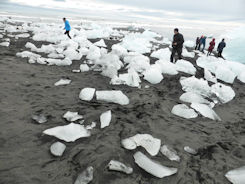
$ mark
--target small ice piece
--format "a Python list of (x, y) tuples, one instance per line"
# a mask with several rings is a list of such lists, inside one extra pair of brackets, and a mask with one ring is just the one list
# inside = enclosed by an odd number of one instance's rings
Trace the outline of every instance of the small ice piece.
[(228, 180), (234, 184), (244, 184), (245, 182), (245, 166), (242, 166), (242, 167), (232, 170), (226, 173), (225, 176)]
[(103, 39), (102, 39), (99, 41), (94, 43), (95, 46), (102, 47), (107, 47)]
[(78, 139), (84, 137), (88, 137), (92, 134), (88, 130), (84, 128), (84, 126), (77, 124), (71, 123), (68, 125), (63, 126), (59, 126), (52, 128), (48, 129), (42, 132), (44, 133), (44, 134), (57, 137), (59, 139), (63, 140), (67, 142), (73, 142)]
[(68, 111), (63, 115), (63, 119), (64, 118), (68, 121), (72, 122), (76, 121), (80, 119), (83, 119), (83, 116), (78, 114), (78, 112), (74, 112)]
[(122, 105), (127, 105), (129, 104), (129, 100), (127, 96), (126, 95), (121, 92), (123, 91), (119, 91), (113, 90), (115, 91), (96, 91), (96, 99), (102, 101), (110, 102), (112, 103), (116, 103)]
[(178, 116), (181, 117), (188, 119), (192, 118), (196, 118), (198, 115), (195, 111), (187, 106), (188, 105), (182, 104), (177, 104), (179, 105), (175, 105), (172, 110), (171, 113), (173, 113), (173, 114)]
[(117, 171), (122, 172), (127, 174), (131, 174), (133, 173), (133, 169), (130, 167), (129, 167), (122, 163), (118, 161), (112, 160), (111, 160), (108, 165), (108, 169), (113, 171)]
[(100, 118), (101, 126), (102, 129), (108, 126), (109, 126), (109, 125), (111, 121), (112, 115), (111, 114), (111, 110), (110, 110), (108, 111), (107, 111), (101, 114)]
[(178, 156), (176, 151), (174, 149), (167, 145), (163, 145), (160, 150), (162, 154), (166, 156), (169, 160), (174, 161), (180, 162), (178, 161), (180, 161), (180, 157)]
[(157, 155), (160, 149), (161, 144), (161, 140), (154, 137), (148, 134), (136, 134), (136, 135), (126, 139), (122, 140), (122, 144), (126, 150), (127, 149), (129, 148), (129, 150), (135, 149), (137, 146), (141, 146), (146, 149), (146, 150), (150, 155), (155, 156)]
[(210, 101), (207, 100), (202, 96), (198, 94), (191, 92), (187, 92), (183, 94), (182, 94), (179, 99), (184, 102), (191, 103), (197, 103), (206, 104), (210, 104)]
[(145, 85), (146, 90), (147, 89), (151, 87), (149, 85)]
[(152, 84), (157, 84), (161, 82), (163, 78), (162, 74), (161, 73), (158, 69), (151, 67), (151, 68), (147, 70), (143, 73), (144, 75), (144, 79), (151, 83)]
[(86, 184), (90, 183), (93, 179), (93, 172), (94, 170), (92, 166), (89, 166), (87, 169), (78, 175), (77, 179), (76, 179), (74, 184)]
[(82, 71), (78, 70), (75, 70), (75, 69), (71, 71), (74, 73), (80, 73)]
[(67, 79), (61, 79), (54, 84), (56, 86), (64, 85), (67, 85), (71, 83), (71, 80)]
[(79, 95), (79, 98), (82, 100), (87, 101), (91, 101), (93, 98), (95, 92), (95, 88), (86, 88), (82, 89)]
[(197, 154), (197, 151), (194, 149), (188, 146), (185, 146), (184, 148), (184, 152), (185, 151), (190, 154), (195, 155)]
[(197, 111), (202, 115), (205, 117), (209, 118), (213, 120), (216, 120), (221, 121), (221, 118), (216, 114), (214, 110), (207, 105), (203, 104), (196, 103), (192, 103), (191, 106), (191, 107)]
[(177, 168), (171, 168), (164, 166), (157, 162), (153, 160), (152, 160), (146, 156), (142, 153), (140, 152), (136, 152), (134, 155), (135, 162), (136, 164), (147, 172), (151, 174), (156, 177), (161, 178), (172, 175), (176, 173), (177, 173)]
[(89, 71), (89, 66), (86, 64), (81, 64), (80, 66), (80, 70), (81, 72), (85, 72)]
[(39, 123), (40, 124), (48, 122), (47, 121), (47, 117), (45, 115), (41, 114), (39, 115), (32, 115), (32, 119)]
[(56, 142), (52, 144), (50, 148), (50, 152), (55, 156), (62, 156), (66, 148), (66, 145), (60, 142)]
[(9, 47), (10, 43), (8, 42), (1, 42), (0, 45), (1, 46)]
[(86, 128), (87, 130), (91, 130), (96, 127), (96, 122), (92, 122), (91, 125), (87, 125)]

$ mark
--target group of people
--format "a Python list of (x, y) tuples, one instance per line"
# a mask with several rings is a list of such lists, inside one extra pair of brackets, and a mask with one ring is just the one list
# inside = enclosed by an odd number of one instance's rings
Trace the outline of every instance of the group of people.
[[(172, 45), (172, 53), (170, 59), (170, 60), (173, 64), (174, 60), (174, 58), (177, 52), (178, 56), (178, 59), (182, 59), (182, 47), (183, 49), (184, 38), (182, 34), (180, 34), (178, 28), (174, 28), (174, 33)], [(203, 52), (204, 52), (205, 47), (206, 45), (206, 41), (207, 37), (206, 36), (202, 36), (199, 38), (198, 36), (196, 40), (196, 45), (195, 50), (197, 50), (197, 49)], [(67, 19), (63, 17), (63, 21), (65, 25), (64, 30), (65, 28), (65, 33), (71, 40), (71, 37), (69, 33), (71, 29), (71, 27)], [(222, 40), (219, 44), (217, 49), (218, 53), (218, 57), (222, 57), (222, 52), (225, 47), (226, 47), (226, 42), (225, 44), (224, 39), (222, 39)], [(215, 46), (215, 38), (213, 38), (209, 45), (207, 56), (211, 55), (212, 52)], [(201, 48), (202, 46), (202, 50)]]
[[(172, 45), (172, 53), (170, 59), (171, 62), (175, 62), (173, 61), (176, 54), (177, 52), (178, 56), (178, 59), (182, 59), (182, 51), (184, 40), (184, 38), (182, 34), (180, 34), (178, 28), (175, 28), (174, 31), (174, 33)], [(200, 37), (201, 38), (197, 37), (196, 42), (195, 50), (199, 50), (203, 52), (205, 52), (204, 51), (206, 44), (206, 40), (207, 38), (206, 36), (202, 36)], [(222, 57), (222, 54), (223, 50), (226, 46), (225, 39), (222, 39), (222, 40), (219, 44), (217, 48), (218, 53), (218, 57)], [(215, 38), (213, 38), (209, 45), (207, 56), (211, 55), (215, 46)], [(210, 37), (208, 37), (208, 38), (212, 38)]]

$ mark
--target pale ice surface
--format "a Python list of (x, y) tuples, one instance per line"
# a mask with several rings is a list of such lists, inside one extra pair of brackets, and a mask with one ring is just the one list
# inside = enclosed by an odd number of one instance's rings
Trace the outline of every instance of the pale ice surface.
[(191, 103), (197, 103), (206, 104), (210, 104), (210, 101), (209, 101), (202, 96), (198, 94), (191, 92), (187, 92), (183, 94), (182, 94), (179, 99), (184, 102)]
[(226, 173), (225, 176), (228, 180), (234, 184), (244, 184), (245, 182), (245, 166), (242, 166), (242, 167), (232, 170)]
[(160, 150), (162, 154), (166, 156), (169, 160), (174, 161), (180, 162), (180, 158), (177, 154), (177, 153), (174, 149), (167, 145), (163, 145)]
[(193, 103), (192, 102), (191, 107), (194, 109), (199, 112), (202, 116), (212, 119), (212, 120), (216, 120), (221, 121), (221, 119), (210, 106), (209, 106), (205, 104)]
[(145, 148), (148, 153), (153, 156), (157, 155), (160, 149), (161, 144), (161, 140), (154, 137), (148, 134), (136, 134), (136, 135), (126, 139), (122, 140), (122, 142), (121, 142), (124, 148), (127, 149), (131, 150), (137, 148), (135, 147), (140, 146), (144, 148)]
[(153, 67), (151, 67), (143, 73), (144, 77), (144, 79), (151, 83), (152, 84), (157, 84), (161, 82), (163, 78), (161, 71), (158, 71), (160, 70)]
[(229, 86), (227, 86), (221, 83), (216, 83), (211, 86), (211, 90), (213, 94), (215, 94), (218, 99), (221, 103), (226, 103), (230, 101), (235, 97), (235, 93), (233, 89)]
[(87, 131), (88, 130), (91, 130), (96, 127), (96, 122), (92, 122), (91, 124), (86, 126)]
[(8, 42), (2, 42), (1, 41), (0, 46), (9, 47), (10, 43)]
[(86, 72), (90, 70), (89, 66), (86, 64), (81, 64), (80, 67), (80, 71), (82, 72)]
[(79, 95), (79, 98), (82, 100), (87, 101), (91, 101), (93, 99), (95, 91), (95, 88), (86, 88), (82, 89)]
[(198, 154), (196, 153), (198, 152), (194, 149), (188, 146), (185, 146), (184, 149), (187, 153), (194, 155)]
[(49, 65), (65, 66), (68, 66), (72, 64), (72, 61), (68, 58), (62, 59), (64, 60), (59, 59), (55, 59), (50, 58), (46, 59), (46, 61), (48, 64)]
[(94, 170), (92, 166), (89, 166), (89, 167), (78, 175), (74, 183), (75, 184), (89, 184), (93, 179), (93, 174)]
[(161, 70), (162, 74), (173, 75), (177, 75), (178, 73), (177, 69), (175, 64), (174, 64), (169, 61), (160, 60), (156, 61), (156, 64), (160, 66), (159, 67)]
[(113, 171), (117, 171), (122, 172), (128, 174), (132, 174), (133, 172), (133, 168), (129, 166), (127, 166), (124, 164), (120, 162), (115, 160), (111, 160), (108, 165), (108, 169)]
[(164, 61), (169, 61), (170, 59), (171, 53), (169, 49), (170, 48), (163, 48), (165, 49), (160, 49), (156, 51), (152, 52), (151, 57), (157, 58)]
[(134, 155), (135, 162), (136, 164), (147, 172), (151, 174), (156, 177), (161, 178), (175, 174), (178, 171), (177, 168), (171, 168), (164, 166), (159, 163), (155, 162), (157, 161), (152, 160), (146, 156), (142, 153), (140, 152), (136, 152)]
[(127, 96), (120, 91), (113, 90), (111, 91), (96, 91), (96, 99), (100, 101), (104, 101), (108, 102), (115, 103), (122, 105), (127, 105), (129, 104), (129, 100)]
[(109, 125), (111, 121), (112, 116), (111, 111), (110, 109), (109, 111), (107, 111), (101, 114), (100, 118), (101, 126), (102, 129), (108, 126), (109, 126)]
[(176, 65), (176, 70), (182, 72), (187, 73), (193, 75), (195, 75), (196, 71), (196, 69), (191, 62), (184, 60), (178, 60), (175, 65)]
[(196, 118), (198, 115), (193, 109), (188, 107), (187, 105), (183, 104), (177, 104), (179, 105), (175, 105), (172, 110), (171, 113), (173, 113), (173, 114), (183, 118), (189, 119), (194, 118)]
[(39, 115), (32, 115), (32, 119), (39, 123), (40, 124), (48, 122), (47, 121), (47, 117), (45, 115), (41, 114)]
[(54, 84), (56, 86), (64, 85), (67, 85), (71, 83), (71, 80), (67, 79), (61, 79)]
[(225, 67), (224, 68), (221, 64), (221, 66), (219, 66), (216, 70), (215, 74), (217, 79), (219, 79), (225, 82), (230, 83), (232, 84), (234, 81), (236, 77), (235, 73), (232, 72), (229, 68)]
[(241, 73), (240, 73), (237, 78), (242, 82), (245, 83), (245, 71)]
[(189, 47), (191, 48), (195, 46), (195, 43), (191, 40), (187, 40), (184, 42), (184, 46)]
[(68, 111), (63, 115), (63, 119), (64, 118), (68, 121), (72, 122), (76, 121), (80, 119), (83, 119), (83, 116), (78, 114), (78, 112), (74, 112)]
[(102, 47), (107, 47), (105, 43), (104, 39), (103, 39), (99, 40), (99, 41), (94, 43), (95, 46)]
[(60, 142), (56, 142), (52, 144), (50, 148), (50, 152), (55, 156), (62, 156), (66, 148), (66, 145)]
[(208, 81), (215, 83), (217, 83), (217, 78), (214, 76), (212, 74), (208, 69), (204, 68), (204, 78)]
[(131, 68), (132, 68), (137, 72), (141, 73), (147, 70), (150, 66), (150, 61), (149, 57), (139, 54), (135, 53), (129, 53), (128, 55), (124, 57), (124, 62), (128, 64), (126, 68), (130, 69)]
[(88, 137), (92, 134), (88, 130), (84, 128), (84, 126), (78, 124), (70, 123), (69, 125), (59, 126), (45, 130), (46, 131), (43, 131), (44, 134), (57, 137), (59, 139), (63, 140), (67, 142), (73, 142), (80, 138), (84, 137)]

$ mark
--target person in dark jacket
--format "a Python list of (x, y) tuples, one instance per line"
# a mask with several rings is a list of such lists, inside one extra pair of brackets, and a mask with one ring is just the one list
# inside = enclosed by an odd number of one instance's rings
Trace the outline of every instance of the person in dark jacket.
[(218, 57), (222, 57), (222, 54), (223, 50), (226, 46), (226, 44), (224, 40), (226, 39), (222, 39), (222, 40), (219, 44), (217, 49), (218, 53)]
[(211, 55), (212, 52), (215, 46), (215, 38), (213, 38), (213, 40), (209, 43), (210, 45), (208, 49), (208, 51), (207, 56)]
[(204, 35), (200, 41), (200, 49), (202, 45), (203, 46), (201, 50), (201, 52), (205, 52), (204, 51), (206, 44), (206, 38), (208, 37), (205, 36)]
[(66, 30), (64, 34), (68, 34), (66, 35), (71, 39), (70, 35), (69, 34), (69, 33), (71, 29), (71, 27), (68, 21), (68, 20), (65, 19), (67, 18), (63, 18), (63, 22), (65, 23), (65, 28), (64, 29)]
[(200, 49), (201, 43), (203, 39), (204, 36), (201, 36), (199, 40), (198, 49), (199, 51)]
[(174, 57), (177, 51), (178, 57), (178, 59), (182, 59), (182, 55), (181, 57), (182, 51), (184, 40), (183, 35), (179, 33), (179, 32), (178, 28), (175, 28), (174, 31), (174, 33), (172, 45), (172, 52), (170, 60), (173, 64)]
[(200, 44), (200, 38), (198, 36), (196, 39), (196, 44), (195, 49), (196, 51), (199, 46)]

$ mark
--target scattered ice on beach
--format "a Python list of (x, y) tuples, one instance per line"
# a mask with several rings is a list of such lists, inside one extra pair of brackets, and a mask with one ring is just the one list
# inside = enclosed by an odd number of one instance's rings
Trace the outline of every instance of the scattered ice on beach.
[(109, 125), (111, 121), (112, 116), (111, 111), (110, 109), (109, 111), (107, 111), (101, 114), (100, 118), (101, 126), (102, 129), (108, 126), (109, 126)]
[(184, 102), (191, 103), (197, 103), (206, 104), (210, 104), (210, 101), (207, 100), (202, 96), (198, 94), (191, 92), (187, 92), (183, 94), (182, 94), (179, 99)]
[(209, 118), (213, 120), (216, 120), (221, 121), (221, 119), (210, 106), (209, 106), (205, 104), (193, 103), (192, 102), (191, 107), (197, 111), (202, 115), (205, 117)]
[(185, 146), (184, 148), (184, 152), (185, 151), (190, 154), (195, 155), (197, 154), (197, 151), (194, 149), (188, 146)]
[(186, 73), (193, 75), (195, 75), (196, 71), (196, 69), (191, 62), (184, 60), (178, 60), (175, 65), (176, 65), (176, 67), (177, 71), (178, 71)]
[(94, 170), (92, 166), (89, 166), (89, 167), (78, 175), (74, 183), (75, 184), (89, 184), (93, 179), (93, 174)]
[(218, 99), (221, 103), (226, 103), (230, 101), (235, 97), (235, 93), (233, 89), (229, 86), (223, 85), (225, 84), (218, 83), (211, 85), (211, 90), (213, 94), (215, 94)]
[(138, 146), (140, 146), (146, 149), (146, 150), (150, 155), (155, 156), (157, 155), (160, 149), (161, 144), (161, 140), (154, 137), (148, 134), (136, 134), (136, 135), (125, 139), (121, 141), (122, 145), (125, 149), (133, 150), (134, 149)]
[(19, 34), (15, 35), (15, 39), (23, 38), (27, 38), (31, 36), (30, 35), (29, 33), (21, 33), (23, 34)]
[(126, 68), (128, 69), (132, 68), (137, 72), (141, 73), (147, 70), (148, 68), (149, 70), (150, 64), (150, 59), (146, 56), (140, 54), (134, 53), (129, 53), (128, 55), (124, 57), (124, 62), (128, 64)]
[(48, 65), (52, 65), (63, 66), (67, 66), (72, 64), (72, 61), (68, 58), (62, 59), (64, 60), (59, 59), (55, 59), (49, 58), (45, 61), (47, 61)]
[(82, 57), (83, 56), (82, 53), (77, 52), (74, 48), (67, 48), (62, 54), (67, 58), (69, 58), (71, 60), (80, 60)]
[(161, 82), (163, 78), (163, 77), (160, 71), (159, 70), (159, 69), (152, 67), (151, 67), (143, 73), (144, 77), (144, 79), (151, 83), (152, 84), (157, 84)]
[(93, 98), (95, 92), (95, 88), (86, 88), (82, 89), (79, 95), (79, 98), (82, 100), (87, 101), (91, 101)]
[(180, 158), (177, 154), (177, 153), (174, 149), (167, 145), (163, 145), (160, 150), (162, 154), (166, 156), (169, 160), (174, 161), (180, 162)]
[(108, 169), (113, 171), (117, 171), (122, 172), (126, 174), (131, 174), (133, 173), (133, 169), (130, 167), (129, 167), (122, 163), (118, 161), (112, 160), (111, 160), (108, 165)]
[(1, 41), (0, 46), (9, 47), (10, 43), (8, 42), (2, 42)]
[(68, 121), (72, 122), (76, 121), (80, 119), (83, 119), (83, 116), (78, 114), (78, 112), (74, 112), (68, 111), (63, 115), (63, 119), (64, 118)]
[(104, 39), (103, 39), (99, 40), (99, 41), (94, 43), (95, 46), (102, 47), (107, 47), (104, 41)]
[(89, 48), (89, 51), (86, 57), (88, 60), (96, 60), (100, 58), (101, 56), (100, 48), (97, 47), (93, 45), (92, 44)]
[(104, 101), (108, 102), (115, 103), (122, 105), (127, 105), (129, 104), (129, 100), (127, 96), (120, 91), (113, 90), (111, 91), (96, 91), (96, 99), (100, 101)]
[(225, 176), (228, 180), (234, 184), (244, 184), (245, 182), (245, 166), (242, 166), (242, 167), (232, 170), (231, 170), (225, 174)]
[(33, 52), (28, 51), (25, 51), (21, 52), (17, 52), (16, 55), (18, 57), (24, 58), (28, 58), (29, 59), (29, 63), (35, 63), (39, 57), (40, 59), (41, 57), (41, 55), (33, 53)]
[(146, 156), (142, 153), (140, 152), (136, 152), (134, 155), (135, 162), (136, 164), (147, 172), (151, 174), (156, 177), (161, 178), (172, 175), (176, 173), (177, 173), (177, 168), (171, 168), (164, 166), (157, 162), (153, 160), (152, 160)]
[(64, 85), (67, 85), (71, 83), (71, 80), (67, 79), (61, 79), (54, 84), (56, 86)]
[(169, 48), (163, 48), (165, 49), (160, 49), (156, 51), (152, 52), (151, 57), (157, 58), (164, 61), (169, 61), (170, 59), (171, 52), (170, 52)]
[(46, 131), (43, 131), (44, 134), (57, 137), (59, 139), (63, 140), (67, 142), (73, 142), (80, 138), (84, 137), (88, 137), (92, 134), (86, 129), (85, 129), (83, 125), (76, 124), (72, 123), (68, 124), (70, 125), (59, 126), (45, 130)]
[(88, 65), (86, 64), (81, 64), (80, 67), (80, 71), (82, 72), (86, 72), (90, 70)]
[(182, 104), (177, 104), (179, 105), (175, 105), (172, 110), (171, 113), (173, 113), (173, 114), (178, 116), (181, 117), (188, 119), (192, 118), (196, 118), (198, 115), (195, 111), (187, 106), (188, 105)]
[(236, 75), (228, 68), (227, 67), (223, 67), (221, 64), (216, 70), (215, 74), (217, 79), (219, 79), (225, 82), (233, 84), (231, 83), (233, 83), (235, 78), (236, 78)]
[(215, 83), (217, 83), (217, 81), (216, 77), (212, 75), (212, 74), (208, 69), (204, 68), (204, 78), (208, 81)]
[(39, 115), (32, 115), (32, 119), (39, 123), (40, 124), (48, 122), (47, 121), (47, 117), (45, 115), (41, 114)]
[(119, 57), (123, 57), (127, 55), (128, 52), (126, 51), (128, 50), (118, 44), (114, 44), (111, 48), (112, 49), (112, 53), (118, 55)]
[(157, 62), (156, 60), (156, 64), (158, 64), (160, 69), (161, 69), (162, 74), (173, 75), (177, 75), (178, 73), (177, 69), (175, 64), (174, 64), (169, 61), (158, 60)]
[(55, 156), (62, 156), (66, 148), (66, 145), (60, 142), (56, 142), (52, 144), (50, 148), (50, 152)]

